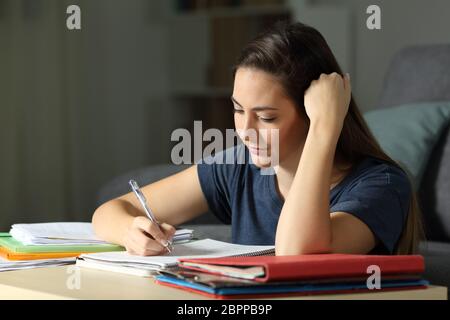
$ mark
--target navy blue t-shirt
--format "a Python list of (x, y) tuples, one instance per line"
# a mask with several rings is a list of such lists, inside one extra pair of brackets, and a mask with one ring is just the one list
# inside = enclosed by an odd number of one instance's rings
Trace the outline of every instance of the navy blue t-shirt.
[[(210, 209), (223, 223), (232, 225), (232, 243), (256, 245), (274, 245), (277, 223), (284, 202), (276, 190), (276, 175), (261, 174), (261, 169), (251, 162), (247, 148), (243, 147), (234, 147), (218, 153), (213, 157), (206, 158), (202, 163), (197, 164), (199, 180)], [(394, 252), (408, 214), (411, 191), (410, 183), (404, 171), (384, 161), (371, 157), (367, 157), (353, 167), (349, 174), (337, 185), (330, 192), (330, 213), (340, 211), (352, 214), (361, 220), (369, 227), (378, 240), (378, 245), (369, 253), (374, 254), (390, 254)], [(225, 159), (236, 161), (237, 157), (244, 155), (247, 160), (242, 164), (226, 164)]]

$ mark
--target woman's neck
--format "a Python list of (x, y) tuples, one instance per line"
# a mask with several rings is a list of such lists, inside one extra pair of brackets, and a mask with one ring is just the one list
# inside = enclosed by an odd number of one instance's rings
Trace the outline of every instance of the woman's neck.
[[(301, 155), (301, 154), (294, 154), (289, 158), (280, 163), (276, 170), (276, 175), (277, 187), (278, 191), (282, 197), (284, 199), (288, 192), (295, 176), (297, 170)], [(330, 182), (330, 190), (340, 183), (350, 171), (352, 166), (348, 163), (344, 161), (339, 157), (336, 157), (333, 165), (331, 177)]]

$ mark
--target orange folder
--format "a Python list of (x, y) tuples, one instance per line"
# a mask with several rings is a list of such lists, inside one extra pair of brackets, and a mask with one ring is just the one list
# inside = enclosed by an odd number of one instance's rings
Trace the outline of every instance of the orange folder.
[(76, 257), (84, 252), (61, 252), (27, 253), (19, 253), (11, 251), (4, 247), (0, 247), (0, 256), (8, 260), (31, 260), (46, 259), (61, 258)]

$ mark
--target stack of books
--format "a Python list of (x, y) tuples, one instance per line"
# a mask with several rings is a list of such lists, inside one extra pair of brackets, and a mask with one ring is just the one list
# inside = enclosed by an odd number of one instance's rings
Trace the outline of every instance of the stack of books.
[(424, 271), (424, 258), (419, 255), (399, 255), (395, 256), (381, 255), (321, 254), (310, 255), (270, 256), (215, 258), (178, 258), (179, 269), (174, 271), (160, 270), (154, 280), (159, 284), (184, 290), (219, 299), (258, 298), (285, 296), (299, 296), (321, 294), (353, 293), (398, 290), (423, 289), (427, 288), (430, 283), (421, 277)]
[(96, 238), (94, 232), (90, 223), (70, 222), (65, 223), (49, 223), (17, 224), (13, 225), (8, 233), (0, 233), (0, 271), (7, 271), (43, 267), (57, 266), (70, 264), (74, 264), (78, 255), (87, 252), (114, 251), (124, 251), (123, 247), (105, 242)]
[[(97, 238), (92, 227), (91, 223), (79, 222), (57, 222), (53, 223), (14, 224), (8, 233), (0, 233), (0, 271), (5, 271), (41, 267), (57, 266), (76, 263), (76, 257), (87, 253), (110, 252), (123, 252), (125, 248), (118, 245), (109, 243)], [(192, 230), (185, 229), (177, 230), (173, 241), (189, 240), (192, 236)]]

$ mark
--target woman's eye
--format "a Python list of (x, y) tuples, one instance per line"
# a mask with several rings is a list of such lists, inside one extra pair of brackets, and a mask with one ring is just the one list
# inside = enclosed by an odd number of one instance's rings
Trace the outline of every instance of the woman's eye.
[(273, 122), (276, 118), (275, 117), (271, 118), (260, 117), (261, 120), (265, 122)]
[[(261, 116), (257, 117), (262, 121), (267, 122), (272, 122), (276, 120), (276, 117), (259, 117)], [(239, 114), (243, 114), (244, 112), (244, 110), (242, 109), (233, 108), (233, 112), (234, 114), (238, 113)]]

